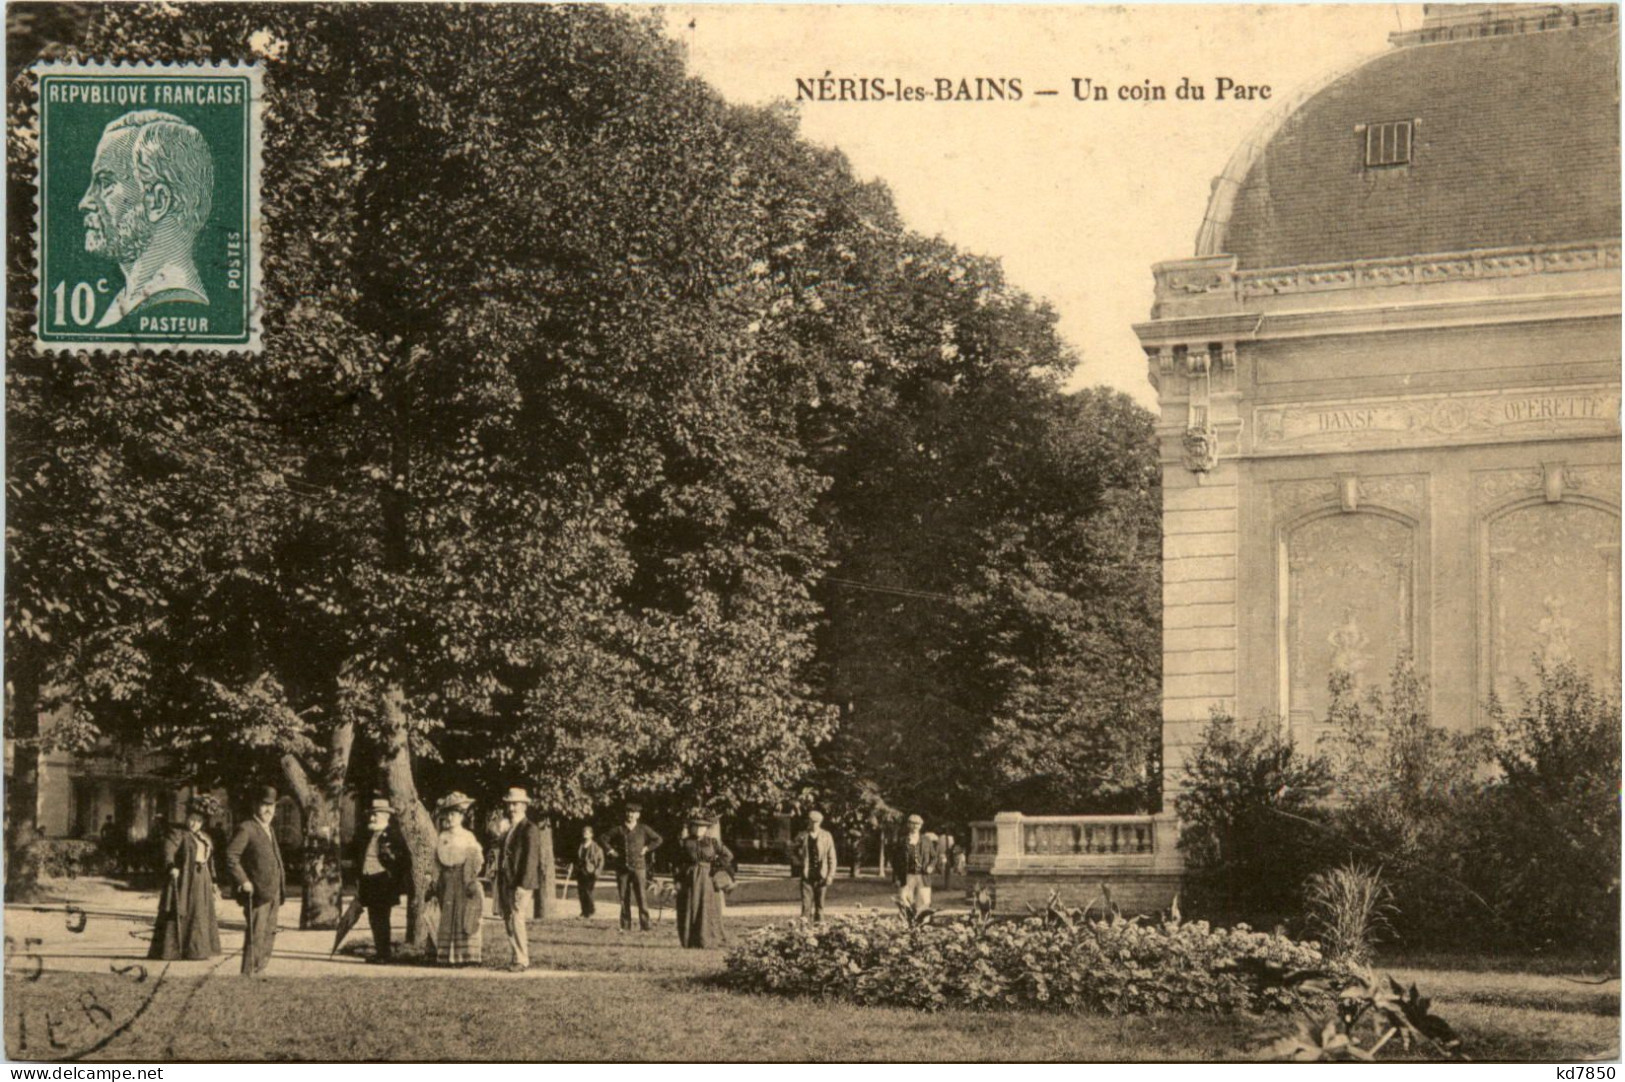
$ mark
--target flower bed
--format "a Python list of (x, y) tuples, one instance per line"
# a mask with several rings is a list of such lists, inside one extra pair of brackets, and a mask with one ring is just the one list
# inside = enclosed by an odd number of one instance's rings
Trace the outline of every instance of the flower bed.
[(1317, 945), (1250, 930), (1246, 925), (1216, 930), (1204, 922), (1150, 926), (1135, 920), (1056, 922), (1038, 918), (984, 923), (962, 918), (912, 928), (893, 916), (874, 915), (815, 924), (801, 919), (756, 931), (728, 953), (726, 963), (732, 982), (745, 989), (933, 1010), (948, 1007), (1055, 1009), (1110, 1013), (1278, 1011), (1325, 1005), (1348, 974), (1322, 957)]

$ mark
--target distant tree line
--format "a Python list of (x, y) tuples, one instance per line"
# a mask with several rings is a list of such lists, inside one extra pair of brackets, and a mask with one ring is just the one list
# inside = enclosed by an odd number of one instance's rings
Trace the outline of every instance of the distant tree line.
[(7, 10), (13, 51), (122, 60), (260, 59), (264, 75), (262, 356), (40, 354), (31, 349), (32, 83), (14, 65), (8, 145), (7, 730), (18, 749), (6, 826), (13, 853), (33, 825), (39, 749), (115, 739), (169, 752), (185, 775), (205, 784), (280, 783), (304, 808), (307, 924), (337, 916), (339, 804), (346, 790), (387, 793), (420, 855), (431, 836), (425, 789), (525, 783), (548, 816), (584, 816), (626, 797), (731, 810), (822, 803), (850, 817), (886, 804), (957, 823), (998, 810), (1112, 810), (1156, 801), (1158, 658), (1158, 473), (1151, 416), (1120, 393), (1060, 390), (1078, 360), (1056, 334), (1054, 312), (1007, 284), (997, 264), (905, 229), (884, 187), (855, 179), (841, 155), (801, 141), (789, 108), (733, 107), (693, 77), (656, 16), (587, 6), (105, 5), (71, 22), (21, 3)]

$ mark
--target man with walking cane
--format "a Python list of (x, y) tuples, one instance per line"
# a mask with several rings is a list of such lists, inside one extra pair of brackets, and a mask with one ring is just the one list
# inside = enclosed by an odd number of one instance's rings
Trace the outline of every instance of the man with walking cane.
[(237, 885), (245, 915), (246, 925), (241, 973), (250, 977), (261, 973), (267, 968), (274, 947), (278, 912), (284, 899), (284, 868), (278, 843), (272, 828), (277, 800), (277, 791), (268, 785), (260, 791), (254, 815), (240, 825), (226, 852), (228, 872)]

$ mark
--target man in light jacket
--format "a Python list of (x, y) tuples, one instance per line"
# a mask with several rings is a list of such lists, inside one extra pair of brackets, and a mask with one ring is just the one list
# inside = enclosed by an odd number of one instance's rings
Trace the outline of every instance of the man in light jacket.
[(934, 836), (922, 833), (923, 819), (918, 813), (907, 817), (906, 834), (893, 842), (889, 856), (893, 880), (898, 888), (897, 902), (920, 912), (931, 908), (932, 877), (940, 866), (940, 851)]
[(807, 829), (793, 838), (790, 847), (790, 861), (793, 873), (801, 882), (801, 915), (821, 923), (827, 889), (835, 879), (837, 867), (834, 837), (822, 827), (823, 814), (816, 809), (807, 814)]

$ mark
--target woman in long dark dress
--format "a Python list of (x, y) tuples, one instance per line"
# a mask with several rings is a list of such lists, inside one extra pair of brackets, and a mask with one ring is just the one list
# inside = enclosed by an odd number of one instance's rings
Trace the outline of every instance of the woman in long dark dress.
[(205, 959), (217, 957), (222, 953), (215, 910), (216, 890), (213, 864), (214, 844), (204, 826), (213, 810), (209, 797), (198, 797), (188, 803), (186, 823), (172, 828), (163, 842), (163, 865), (166, 875), (149, 953), (149, 959)]
[(722, 946), (727, 941), (722, 922), (722, 898), (713, 881), (713, 871), (730, 867), (734, 856), (718, 839), (709, 836), (711, 821), (705, 815), (693, 815), (689, 820), (692, 836), (681, 839), (675, 857), (675, 878), (676, 888), (675, 913), (680, 944), (686, 948), (713, 948)]

